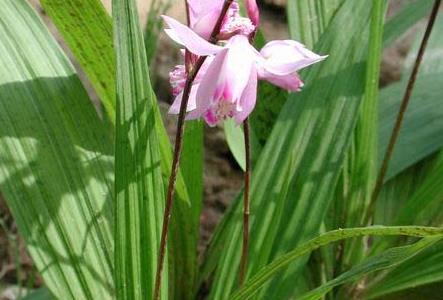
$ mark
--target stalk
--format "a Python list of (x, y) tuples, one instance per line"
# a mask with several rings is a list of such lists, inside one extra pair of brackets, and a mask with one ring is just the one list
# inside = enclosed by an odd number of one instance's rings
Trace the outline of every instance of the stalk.
[(249, 242), (249, 226), (250, 204), (249, 194), (250, 186), (251, 169), (250, 144), (250, 133), (249, 122), (248, 118), (243, 122), (244, 130), (245, 154), (246, 161), (246, 165), (244, 179), (244, 190), (243, 225), (243, 238), (242, 251), (240, 265), (240, 272), (239, 276), (240, 286), (243, 284), (245, 277), (247, 269), (248, 258)]
[[(186, 111), (192, 86), (193, 83), (206, 58), (202, 56), (198, 58), (198, 59), (194, 66), (189, 71), (183, 93), (183, 98), (181, 103), (178, 121), (175, 146), (171, 172), (169, 179), (168, 188), (166, 198), (166, 203), (164, 212), (160, 246), (155, 283), (153, 298), (154, 300), (158, 300), (160, 296), (160, 290), (167, 242), (168, 236), (168, 232), (172, 211), (173, 201), (177, 176), (182, 149), (183, 141), (183, 137), (185, 125), (184, 124)], [(229, 8), (233, 1), (234, 0), (225, 0), (222, 10), (209, 40), (212, 44), (217, 42), (216, 37), (219, 33), (224, 19)]]
[(365, 219), (365, 223), (368, 223), (374, 212), (375, 208), (375, 203), (381, 191), (385, 178), (391, 157), (400, 132), (406, 110), (407, 110), (416, 80), (418, 71), (424, 55), (428, 42), (441, 2), (441, 0), (436, 0), (433, 7), (419, 51), (416, 58), (412, 72), (409, 79), (399, 111), (397, 117), (384, 157), (380, 171), (372, 194), (370, 203), (368, 207), (368, 212)]

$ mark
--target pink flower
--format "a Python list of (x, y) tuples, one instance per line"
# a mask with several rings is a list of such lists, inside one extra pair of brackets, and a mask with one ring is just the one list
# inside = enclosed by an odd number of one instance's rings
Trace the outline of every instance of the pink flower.
[[(228, 118), (234, 118), (237, 124), (241, 124), (245, 120), (255, 107), (257, 90), (257, 83), (259, 79), (266, 80), (289, 91), (299, 91), (303, 84), (297, 73), (299, 70), (326, 58), (326, 56), (320, 56), (305, 48), (305, 46), (295, 41), (289, 40), (268, 42), (259, 53), (249, 42), (249, 35), (255, 30), (255, 26), (250, 20), (246, 21), (239, 15), (237, 5), (227, 16), (227, 20), (222, 28), (227, 28), (224, 34), (232, 30), (234, 34), (223, 46), (211, 44), (188, 27), (169, 17), (163, 17), (169, 27), (166, 32), (173, 40), (185, 47), (193, 54), (199, 56), (209, 56), (193, 84), (187, 109), (188, 113), (187, 119), (194, 119), (203, 118), (211, 127)], [(182, 96), (183, 82), (187, 75), (179, 70), (185, 70), (181, 67), (175, 70), (181, 76), (171, 76), (171, 82), (174, 92), (177, 96), (171, 108), (169, 113), (178, 113)], [(258, 22), (258, 13), (254, 16), (256, 8), (255, 1), (247, 1), (254, 4), (249, 7), (254, 18), (254, 22)]]

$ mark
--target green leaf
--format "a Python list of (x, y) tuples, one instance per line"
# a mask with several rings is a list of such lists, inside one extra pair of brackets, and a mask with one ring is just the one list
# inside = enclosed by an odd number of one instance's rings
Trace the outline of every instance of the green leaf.
[(287, 8), (289, 30), (290, 30), (291, 37), (302, 42), (309, 48), (313, 48), (316, 44), (339, 8), (346, 0), (306, 0), (304, 1), (288, 1)]
[(113, 53), (112, 38), (112, 21), (101, 3), (96, 0), (42, 0), (41, 4), (45, 11), (51, 18), (65, 39), (70, 48), (94, 87), (108, 115), (113, 123), (115, 118), (115, 57)]
[(405, 7), (388, 21), (385, 26), (384, 36), (383, 37), (383, 47), (386, 48), (390, 46), (394, 42), (422, 18), (429, 14), (430, 11), (434, 2), (433, 0), (418, 0), (411, 3), (406, 3)]
[(148, 63), (151, 63), (155, 57), (158, 50), (159, 39), (159, 35), (163, 24), (163, 20), (160, 16), (162, 15), (169, 9), (173, 2), (173, 0), (167, 0), (165, 1), (151, 1), (148, 11), (148, 15), (144, 33), (145, 41), (144, 39), (145, 44)]
[(242, 170), (245, 170), (246, 164), (245, 154), (244, 133), (241, 127), (237, 125), (233, 120), (228, 120), (224, 122), (224, 130), (226, 137), (227, 142), (231, 152)]
[(385, 274), (376, 281), (375, 284), (371, 284), (368, 294), (368, 299), (372, 299), (395, 292), (408, 289), (435, 282), (443, 281), (443, 242), (440, 242), (400, 265), (391, 271)]
[(40, 288), (26, 295), (26, 296), (21, 299), (23, 300), (50, 300), (54, 299), (47, 288), (43, 287), (44, 288)]
[[(434, 26), (434, 31), (431, 36), (419, 70), (418, 76), (398, 140), (392, 156), (386, 178), (388, 180), (407, 168), (443, 147), (443, 141), (440, 137), (443, 133), (443, 110), (440, 92), (440, 88), (443, 82), (443, 56), (441, 49), (443, 42), (443, 36), (437, 33), (443, 29), (443, 19), (438, 18)], [(381, 90), (380, 99), (379, 153), (384, 153), (396, 117), (403, 93), (406, 87), (409, 75), (419, 47), (422, 36), (420, 33), (413, 47), (406, 59), (404, 75), (401, 81)]]
[[(57, 0), (46, 0), (42, 3), (51, 17), (90, 79), (92, 84), (96, 90), (101, 90), (100, 82), (110, 82), (102, 87), (106, 89), (106, 94), (110, 94), (113, 102), (115, 102), (115, 58), (113, 52), (112, 30), (111, 23), (112, 21), (103, 8), (94, 10), (94, 7), (101, 6), (99, 0), (67, 0), (63, 1)], [(201, 172), (193, 174), (187, 173), (186, 178), (189, 182), (188, 186), (194, 188), (195, 194), (190, 199), (182, 173), (177, 174), (176, 199), (174, 206), (174, 215), (171, 222), (171, 235), (169, 248), (170, 252), (170, 261), (171, 275), (190, 279), (185, 281), (178, 280), (172, 281), (178, 285), (184, 285), (183, 289), (177, 287), (172, 291), (180, 299), (185, 299), (194, 293), (194, 284), (197, 270), (197, 245), (199, 233), (199, 215), (201, 204), (201, 196), (197, 198), (199, 188), (198, 183), (202, 176)], [(171, 146), (157, 106), (155, 104), (155, 123), (161, 158), (161, 167), (165, 189), (169, 177), (172, 159)], [(184, 157), (193, 162), (196, 168), (202, 160), (202, 146), (199, 142), (203, 133), (199, 130), (193, 130), (189, 127), (186, 131)], [(97, 69), (107, 69), (103, 72), (98, 72), (88, 66), (88, 62), (94, 62), (101, 65)], [(84, 26), (81, 24), (89, 24), (91, 21), (102, 26)], [(107, 111), (111, 120), (115, 120), (115, 115), (111, 111)], [(75, 30), (70, 30), (70, 24), (78, 24)], [(109, 100), (101, 95), (100, 100), (105, 103)], [(186, 172), (186, 161), (181, 168)], [(88, 16), (95, 16), (93, 20)], [(78, 44), (74, 41), (83, 41)], [(155, 96), (151, 90), (152, 98)], [(97, 76), (97, 80), (91, 80)], [(200, 145), (200, 151), (196, 146)], [(193, 155), (191, 158), (187, 152)], [(101, 52), (106, 49), (106, 53)]]
[(30, 254), (51, 293), (58, 299), (110, 299), (114, 297), (113, 267), (112, 261), (113, 253), (113, 148), (108, 129), (101, 121), (70, 63), (37, 15), (24, 0), (4, 0), (0, 10), (0, 97), (0, 187), (11, 210), (20, 232), (25, 239)]
[[(191, 205), (183, 201), (175, 201), (173, 209), (173, 213), (171, 225), (171, 239), (169, 252), (171, 264), (171, 281), (174, 285), (174, 288), (170, 287), (172, 298), (177, 300), (194, 299), (195, 297), (198, 267), (197, 252), (197, 246), (200, 234), (200, 218), (203, 202), (203, 123), (200, 121), (190, 121), (185, 124), (185, 130), (183, 148), (180, 167), (181, 173), (186, 181), (186, 186), (183, 181), (177, 183), (176, 198), (183, 197), (179, 192), (179, 188), (183, 191), (188, 191), (189, 195), (185, 195)], [(180, 188), (179, 184), (183, 184)]]
[[(243, 171), (245, 169), (246, 164), (245, 153), (245, 148), (244, 135), (242, 127), (238, 125), (232, 120), (228, 120), (224, 122), (224, 130), (226, 137), (227, 142), (230, 149), (235, 159)], [(251, 155), (252, 165), (254, 165), (260, 153), (262, 148), (258, 141), (254, 130), (250, 130)]]
[[(394, 225), (394, 221), (398, 216), (400, 211), (407, 202), (407, 201), (417, 190), (426, 178), (429, 171), (432, 167), (435, 161), (435, 156), (431, 156), (417, 163), (399, 174), (392, 179), (385, 183), (376, 204), (376, 212), (374, 218), (374, 223), (377, 224)], [(425, 224), (416, 224), (420, 226)], [(376, 248), (375, 244), (372, 248)]]
[[(386, 11), (386, 0), (377, 0), (373, 1), (368, 49), (368, 57), (366, 75), (365, 91), (358, 121), (354, 133), (353, 143), (348, 156), (349, 162), (349, 168), (344, 171), (348, 177), (348, 190), (345, 196), (337, 198), (336, 201), (345, 202), (342, 204), (344, 219), (344, 224), (338, 224), (339, 227), (348, 227), (363, 226), (368, 213), (368, 208), (375, 183), (377, 174), (377, 149), (379, 88), (380, 63), (382, 52), (382, 42), (384, 19)], [(364, 245), (358, 240), (354, 239), (345, 243), (343, 253), (343, 261), (339, 260), (337, 268), (340, 269), (344, 265), (353, 264), (354, 261), (359, 261), (364, 254)]]
[[(141, 29), (134, 0), (113, 0), (114, 35), (116, 54), (117, 90), (115, 158), (116, 225), (115, 242), (115, 275), (117, 294), (118, 299), (149, 299), (152, 295), (157, 265), (159, 244), (164, 204), (164, 188), (161, 175), (159, 150), (157, 136), (155, 129), (155, 99), (151, 91), (148, 67)], [(167, 299), (168, 276), (166, 267), (164, 271), (162, 290), (162, 299)]]
[(346, 214), (347, 218), (346, 223), (346, 227), (357, 226), (362, 225), (364, 214), (360, 213), (365, 210), (370, 200), (371, 194), (377, 175), (377, 141), (378, 127), (379, 85), (380, 63), (382, 52), (382, 41), (384, 18), (386, 10), (386, 0), (377, 0), (373, 1), (369, 42), (368, 48), (369, 48), (366, 74), (365, 93), (362, 102), (360, 114), (354, 134), (353, 146), (350, 165), (349, 186), (349, 190), (350, 197), (346, 200), (348, 205)]
[[(417, 80), (408, 109), (405, 115), (404, 122), (390, 162), (386, 178), (388, 180), (392, 178), (407, 168), (443, 147), (443, 140), (440, 138), (443, 134), (443, 104), (441, 100), (441, 87), (443, 83), (443, 72), (426, 75), (421, 75)], [(382, 90), (380, 96), (383, 100), (380, 109), (379, 146), (380, 144), (379, 153), (384, 153), (398, 110), (399, 105), (401, 100), (400, 96), (404, 91), (404, 87), (403, 83), (396, 83)]]
[[(441, 61), (441, 47), (443, 43), (442, 37), (437, 34), (432, 34), (419, 73), (414, 92), (401, 133), (402, 143), (398, 145), (397, 156), (393, 174), (407, 167), (409, 168), (387, 182), (385, 190), (391, 193), (380, 198), (377, 209), (379, 217), (387, 211), (391, 213), (384, 218), (391, 224), (397, 225), (416, 224), (442, 224), (441, 198), (443, 194), (442, 187), (443, 183), (442, 170), (443, 154), (441, 150), (437, 157), (428, 155), (442, 148), (440, 136), (443, 132), (443, 123), (439, 122), (442, 116), (438, 113), (442, 111), (440, 90), (443, 83), (442, 79), (443, 65)], [(438, 255), (433, 252), (426, 255), (420, 255), (385, 274), (385, 279), (390, 283), (385, 286), (383, 294), (410, 288), (416, 283), (421, 284), (432, 282), (432, 278), (439, 280), (443, 275), (443, 267), (438, 262)], [(372, 252), (377, 253), (395, 244), (399, 239), (375, 241)], [(409, 72), (421, 40), (417, 39), (414, 47), (406, 61), (406, 70)], [(443, 20), (437, 19), (434, 30), (439, 31), (443, 26)], [(371, 290), (371, 294), (378, 294), (377, 287), (383, 282), (377, 282)], [(412, 275), (405, 272), (397, 272), (397, 270), (415, 270)], [(388, 94), (394, 96), (395, 90)]]
[(428, 224), (432, 223), (438, 225), (443, 224), (441, 205), (441, 199), (443, 199), (443, 151), (439, 155), (435, 164), (427, 174), (425, 179), (404, 206), (398, 213), (395, 220), (395, 224)]
[[(374, 272), (394, 267), (401, 263), (410, 259), (425, 249), (433, 245), (443, 237), (434, 237), (432, 238), (425, 238), (411, 245), (400, 247), (392, 248), (378, 255), (373, 256), (366, 259), (357, 265), (352, 267), (350, 270), (329, 281), (317, 288), (299, 297), (299, 299), (304, 300), (311, 299), (309, 300), (320, 299), (335, 287), (352, 282)], [(343, 298), (350, 297), (346, 293)]]
[[(371, 226), (371, 227), (341, 229), (328, 232), (310, 240), (302, 244), (293, 250), (283, 255), (261, 269), (245, 283), (243, 287), (233, 295), (231, 299), (235, 300), (240, 299), (249, 299), (255, 295), (260, 289), (264, 287), (266, 282), (273, 278), (277, 274), (288, 267), (288, 265), (308, 254), (314, 250), (326, 245), (345, 239), (359, 237), (367, 235), (379, 235), (383, 236), (392, 235), (400, 235), (422, 237), (434, 236), (434, 239), (427, 239), (422, 242), (415, 245), (409, 250), (416, 250), (420, 247), (430, 244), (443, 237), (443, 228), (409, 226), (399, 227)], [(389, 256), (398, 251), (396, 249), (387, 256)]]

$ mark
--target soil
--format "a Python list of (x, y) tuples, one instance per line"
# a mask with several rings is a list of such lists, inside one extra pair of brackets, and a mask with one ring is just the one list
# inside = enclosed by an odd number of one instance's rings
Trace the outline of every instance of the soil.
[[(232, 156), (225, 140), (222, 128), (205, 128), (204, 208), (201, 217), (201, 242), (199, 246), (200, 251), (204, 250), (215, 227), (232, 200), (238, 193), (242, 185), (242, 173)], [(33, 268), (32, 262), (27, 254), (22, 240), (17, 232), (16, 225), (0, 194), (0, 222), (2, 226), (0, 233), (0, 299), (17, 299), (17, 284), (32, 282), (32, 287), (39, 287), (42, 282)], [(155, 75), (155, 89), (159, 98), (162, 111), (166, 111), (171, 98), (168, 80), (168, 74), (170, 69), (179, 62), (180, 57), (176, 47), (162, 34), (159, 43), (160, 50), (151, 67), (151, 73)], [(384, 52), (380, 82), (382, 86), (386, 85), (394, 81), (399, 80), (404, 59), (410, 47), (413, 34), (410, 32)], [(284, 16), (284, 10), (285, 0), (266, 0), (262, 13), (262, 26), (265, 36), (269, 39), (284, 39), (289, 37)], [(60, 35), (45, 15), (39, 4), (38, 0), (28, 0), (33, 4), (75, 65), (85, 86), (89, 92), (94, 102), (98, 103), (97, 97)], [(145, 0), (140, 0), (138, 4), (141, 12), (141, 24), (145, 22), (149, 6)], [(182, 5), (174, 5), (169, 13), (173, 16), (184, 20)], [(172, 139), (175, 131), (175, 118), (165, 118), (167, 127)], [(401, 1), (397, 0), (392, 3), (389, 11), (390, 15), (401, 7)], [(110, 9), (110, 0), (103, 0), (106, 7)]]

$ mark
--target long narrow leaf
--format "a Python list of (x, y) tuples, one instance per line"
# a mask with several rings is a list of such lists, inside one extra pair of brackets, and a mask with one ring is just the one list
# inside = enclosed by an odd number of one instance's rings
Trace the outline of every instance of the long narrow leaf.
[[(347, 196), (343, 198), (339, 197), (336, 201), (344, 202), (341, 206), (345, 209), (339, 214), (344, 216), (344, 224), (338, 224), (338, 227), (346, 227), (365, 226), (364, 220), (367, 216), (367, 211), (376, 179), (377, 173), (377, 148), (379, 93), (380, 62), (382, 54), (382, 43), (384, 20), (387, 2), (384, 0), (377, 0), (372, 2), (371, 24), (370, 29), (368, 57), (366, 75), (365, 91), (351, 149), (348, 156), (349, 162), (349, 169), (344, 170), (343, 176), (348, 176), (348, 187)], [(345, 243), (343, 259), (339, 264), (346, 265), (352, 265), (364, 255), (364, 247), (359, 240), (354, 239)], [(338, 268), (343, 267), (339, 265)]]
[(102, 4), (96, 0), (41, 0), (42, 6), (60, 31), (87, 75), (94, 87), (104, 106), (109, 117), (114, 123), (115, 113), (115, 57), (113, 53), (112, 38), (112, 20), (107, 14)]
[[(98, 92), (102, 87), (106, 90), (105, 96), (99, 93), (100, 99), (105, 105), (115, 102), (115, 58), (113, 52), (112, 29), (111, 25), (112, 20), (103, 8), (99, 0), (45, 0), (41, 3), (67, 42), (94, 87)], [(189, 172), (185, 162), (183, 169), (189, 182), (188, 186), (194, 189), (192, 197), (188, 197), (188, 191), (182, 175), (178, 173), (176, 193), (177, 200), (174, 209), (176, 213), (172, 220), (170, 253), (172, 253), (170, 266), (172, 270), (171, 274), (180, 278), (190, 278), (186, 281), (174, 280), (178, 285), (185, 285), (181, 288), (176, 287), (172, 292), (180, 298), (185, 299), (194, 293), (195, 280), (191, 279), (196, 277), (197, 267), (196, 251), (199, 231), (199, 215), (201, 204), (201, 196), (198, 196), (201, 189), (201, 172), (194, 174)], [(163, 182), (167, 183), (171, 167), (172, 155), (169, 139), (162, 121), (158, 107), (155, 105), (155, 118), (158, 143), (160, 150)], [(185, 139), (185, 149), (183, 157), (197, 167), (202, 160), (201, 129), (193, 130), (188, 128)], [(98, 64), (97, 70), (106, 70), (98, 73), (88, 62), (94, 62), (94, 66)], [(108, 109), (109, 119), (114, 120), (116, 116)], [(75, 25), (75, 30), (69, 30)], [(188, 150), (192, 156), (186, 154)], [(151, 39), (145, 35), (146, 40)], [(102, 85), (103, 81), (108, 83)], [(156, 96), (152, 92), (152, 97)], [(109, 99), (106, 95), (111, 95)]]
[(394, 267), (399, 264), (413, 257), (425, 249), (433, 245), (443, 237), (434, 237), (432, 238), (425, 238), (411, 245), (400, 247), (392, 248), (380, 254), (364, 260), (364, 261), (353, 267), (348, 271), (333, 279), (327, 282), (321, 286), (310, 292), (301, 296), (299, 300), (311, 300), (320, 299), (331, 290), (335, 287), (357, 280), (368, 274), (378, 271)]
[[(367, 42), (367, 31), (370, 12), (364, 3), (359, 1), (345, 1), (333, 19), (315, 50), (319, 53), (330, 55), (326, 61), (312, 68), (305, 78), (306, 86), (301, 93), (293, 95), (285, 105), (253, 172), (251, 191), (252, 213), (254, 217), (251, 221), (251, 248), (248, 276), (252, 275), (273, 258), (285, 252), (317, 233), (331, 198), (331, 192), (334, 188), (344, 158), (343, 154), (349, 143), (351, 133), (354, 127), (363, 90), (365, 69), (364, 60)], [(238, 266), (241, 230), (240, 213), (237, 206), (229, 223), (222, 223), (224, 227), (218, 233), (215, 239), (219, 244), (214, 244), (208, 260), (212, 261), (211, 256), (221, 256), (214, 280), (211, 299), (227, 299), (237, 280), (232, 276), (233, 266)], [(273, 284), (273, 289), (267, 297), (286, 298), (292, 294), (293, 281), (287, 282), (279, 278)], [(297, 270), (292, 270), (286, 275), (292, 279)], [(340, 80), (330, 80), (338, 76)], [(216, 249), (223, 249), (222, 254)], [(288, 283), (289, 288), (282, 288)]]
[(108, 130), (100, 120), (92, 104), (78, 78), (73, 67), (37, 15), (25, 0), (3, 0), (1, 5), (0, 16), (0, 187), (12, 212), (21, 234), (25, 239), (30, 253), (48, 288), (55, 297), (62, 299), (110, 299), (114, 297), (113, 267), (112, 261), (113, 251), (113, 161), (112, 157), (113, 147)]
[(342, 5), (345, 0), (306, 0), (304, 1), (288, 1), (287, 9), (289, 28), (292, 37), (302, 41), (310, 48), (313, 48), (325, 30), (335, 14), (338, 8)]
[[(164, 202), (164, 193), (160, 165), (160, 158), (157, 137), (155, 129), (155, 99), (151, 93), (149, 74), (142, 33), (139, 24), (137, 11), (133, 0), (113, 0), (113, 7), (115, 46), (116, 52), (117, 90), (116, 113), (115, 182), (116, 204), (115, 264), (116, 268), (115, 275), (117, 294), (118, 299), (148, 299), (152, 296), (157, 266), (159, 244)], [(167, 269), (166, 267), (162, 291), (163, 299), (167, 299)]]
[(393, 17), (386, 23), (385, 28), (383, 39), (383, 47), (388, 47), (404, 33), (409, 29), (416, 23), (421, 19), (427, 15), (431, 9), (434, 1), (430, 0), (420, 0), (410, 3), (406, 3), (405, 7)]
[(265, 283), (272, 278), (278, 273), (288, 267), (288, 265), (308, 254), (314, 250), (331, 243), (345, 239), (359, 237), (367, 235), (380, 235), (384, 236), (391, 235), (403, 235), (421, 237), (435, 236), (435, 239), (443, 237), (443, 229), (431, 227), (415, 227), (411, 226), (399, 227), (372, 226), (374, 227), (369, 227), (342, 229), (331, 231), (310, 240), (288, 253), (281, 256), (268, 265), (263, 268), (249, 280), (245, 284), (241, 289), (232, 296), (232, 299), (249, 299), (258, 292), (260, 288), (264, 287)]
[(443, 242), (438, 242), (438, 243), (397, 267), (378, 280), (375, 284), (371, 284), (368, 294), (368, 298), (372, 299), (395, 292), (408, 289), (435, 282), (443, 281)]
[[(443, 62), (441, 48), (443, 44), (443, 37), (435, 32), (430, 38), (418, 75), (416, 86), (412, 95), (411, 102), (405, 117), (404, 123), (388, 169), (387, 179), (391, 178), (403, 170), (443, 147), (443, 139), (437, 138), (443, 134), (443, 112), (440, 92), (438, 87), (442, 84)], [(406, 59), (404, 75), (402, 80), (382, 90), (380, 94), (381, 103), (380, 110), (380, 128), (379, 153), (384, 153), (390, 133), (400, 104), (402, 92), (407, 84), (407, 79), (419, 47), (421, 36), (420, 34)], [(438, 18), (434, 26), (437, 32), (443, 28), (443, 18)]]

